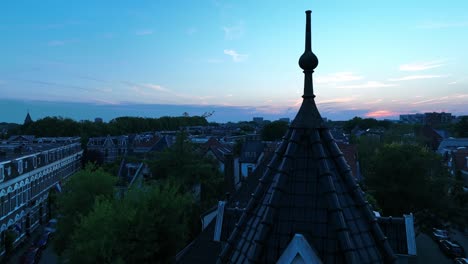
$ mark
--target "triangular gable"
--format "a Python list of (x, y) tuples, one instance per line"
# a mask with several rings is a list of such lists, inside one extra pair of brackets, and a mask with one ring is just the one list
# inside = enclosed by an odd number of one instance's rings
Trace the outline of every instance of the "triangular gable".
[(303, 235), (299, 234), (295, 234), (295, 235), (284, 251), (281, 256), (276, 263), (279, 264), (297, 264), (301, 263), (308, 264), (322, 264), (322, 262), (314, 250), (307, 241)]

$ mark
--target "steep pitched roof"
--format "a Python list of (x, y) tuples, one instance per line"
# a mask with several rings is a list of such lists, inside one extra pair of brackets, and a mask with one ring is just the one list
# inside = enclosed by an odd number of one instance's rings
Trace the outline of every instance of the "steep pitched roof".
[(260, 141), (245, 141), (242, 147), (241, 154), (239, 161), (239, 162), (244, 163), (256, 163), (258, 159), (263, 151), (265, 146), (265, 144)]
[(33, 121), (29, 113), (29, 111), (26, 116), (24, 121), (24, 125), (26, 125), (32, 123)]
[(232, 153), (232, 147), (228, 145), (220, 143), (215, 137), (211, 137), (207, 142), (202, 145), (201, 150), (202, 154), (205, 155), (209, 152), (210, 152), (215, 156), (217, 160), (224, 163), (224, 155), (227, 153)]
[(360, 188), (356, 183), (350, 169), (329, 130), (325, 125), (315, 104), (312, 83), (312, 73), (318, 64), (318, 60), (311, 50), (310, 27), (310, 11), (306, 11), (307, 16), (306, 31), (306, 50), (298, 62), (305, 74), (303, 102), (296, 117), (272, 159), (235, 228), (231, 234), (218, 259), (218, 263), (276, 263), (296, 233), (303, 235), (317, 253), (323, 263), (373, 263), (394, 262), (396, 258), (388, 242), (382, 232), (371, 209), (366, 201)]
[(468, 138), (446, 138), (448, 139), (444, 139), (440, 144), (437, 151), (439, 154), (443, 154), (447, 151), (450, 151), (455, 150), (460, 147), (468, 147)]

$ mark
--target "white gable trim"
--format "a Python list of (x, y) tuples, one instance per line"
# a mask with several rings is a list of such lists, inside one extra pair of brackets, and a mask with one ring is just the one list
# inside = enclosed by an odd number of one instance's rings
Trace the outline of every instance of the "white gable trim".
[(322, 264), (321, 260), (318, 256), (313, 248), (309, 244), (304, 236), (300, 234), (295, 234), (293, 238), (284, 251), (279, 259), (278, 258), (277, 264), (289, 264), (296, 263), (299, 257), (302, 263), (307, 264)]
[(409, 256), (410, 255), (417, 255), (416, 243), (415, 239), (414, 222), (413, 215), (411, 214), (407, 215), (404, 215), (406, 232), (407, 242), (407, 247)]
[(225, 204), (227, 202), (223, 201), (219, 201), (218, 204), (216, 220), (216, 224), (214, 233), (214, 237), (213, 240), (219, 242), (221, 241), (221, 236), (223, 220)]

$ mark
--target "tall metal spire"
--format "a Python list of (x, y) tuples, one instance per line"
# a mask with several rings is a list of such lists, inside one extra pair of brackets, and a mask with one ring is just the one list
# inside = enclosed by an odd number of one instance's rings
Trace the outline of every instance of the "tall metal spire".
[(316, 56), (311, 49), (311, 11), (307, 9), (306, 14), (306, 31), (305, 50), (299, 60), (299, 66), (303, 69), (304, 75), (304, 93), (302, 97), (304, 98), (301, 106), (294, 120), (293, 119), (292, 127), (299, 128), (318, 128), (323, 127), (323, 121), (321, 116), (318, 110), (314, 100), (315, 97), (313, 89), (313, 85), (312, 74), (314, 70), (318, 65), (318, 60)]
[(303, 98), (307, 98), (310, 97), (314, 98), (315, 96), (313, 92), (312, 74), (314, 70), (318, 65), (318, 60), (316, 56), (311, 49), (311, 11), (307, 9), (306, 14), (306, 31), (305, 50), (299, 60), (299, 65), (304, 71), (305, 76), (304, 79), (304, 93)]

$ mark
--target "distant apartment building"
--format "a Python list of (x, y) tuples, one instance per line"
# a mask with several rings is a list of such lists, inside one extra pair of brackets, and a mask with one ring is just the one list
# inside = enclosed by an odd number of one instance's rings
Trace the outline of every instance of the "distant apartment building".
[(447, 113), (443, 112), (441, 113), (434, 112), (430, 113), (425, 113), (424, 116), (424, 124), (427, 125), (432, 126), (436, 126), (446, 124), (450, 124), (454, 118), (451, 113)]
[(399, 121), (402, 123), (409, 124), (423, 124), (424, 120), (424, 114), (408, 114), (404, 115), (400, 115)]
[(5, 245), (5, 234), (9, 230), (15, 233), (17, 242), (34, 230), (42, 223), (46, 222), (48, 213), (48, 199), (49, 191), (54, 188), (61, 191), (61, 181), (65, 179), (80, 169), (82, 152), (79, 138), (36, 138), (32, 136), (14, 136), (9, 139), (1, 142), (0, 147), (0, 243), (0, 255), (4, 253)]
[(262, 124), (264, 120), (264, 118), (262, 117), (253, 117), (253, 122), (255, 122), (257, 124)]
[(436, 126), (451, 123), (454, 119), (454, 115), (453, 117), (451, 113), (440, 112), (442, 113), (433, 112), (432, 113), (416, 114), (412, 114), (402, 115), (401, 114), (399, 119), (400, 123), (413, 124), (422, 124), (432, 126)]

